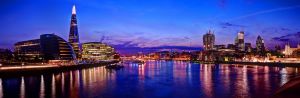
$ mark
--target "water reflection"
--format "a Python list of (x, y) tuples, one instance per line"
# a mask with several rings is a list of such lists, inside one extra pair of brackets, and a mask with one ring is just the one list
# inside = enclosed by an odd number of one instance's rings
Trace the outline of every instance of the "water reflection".
[(285, 67), (277, 67), (245, 65), (237, 65), (221, 64), (223, 65), (207, 64), (200, 65), (194, 63), (178, 61), (149, 61), (142, 65), (136, 64), (127, 64), (124, 69), (116, 71), (112, 70), (107, 70), (103, 67), (99, 67), (87, 69), (70, 71), (60, 73), (18, 77), (12, 78), (0, 78), (0, 97), (9, 98), (65, 98), (69, 97), (73, 98), (94, 97), (131, 97), (146, 97), (150, 98), (155, 97), (175, 97), (179, 98), (186, 97), (201, 97), (205, 98), (214, 97), (266, 97), (272, 95), (275, 91), (278, 88), (291, 79), (299, 75), (299, 68)]

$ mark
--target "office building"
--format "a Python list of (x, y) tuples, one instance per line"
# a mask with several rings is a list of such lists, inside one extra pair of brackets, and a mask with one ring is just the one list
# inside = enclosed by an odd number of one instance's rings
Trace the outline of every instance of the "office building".
[(106, 44), (99, 42), (90, 42), (82, 44), (82, 49), (83, 47), (82, 54), (82, 59), (85, 60), (93, 60), (97, 61), (102, 60), (110, 60), (114, 59), (114, 56), (115, 52), (114, 48)]
[(206, 51), (215, 49), (214, 48), (215, 40), (215, 36), (210, 30), (205, 34), (203, 36), (203, 42), (205, 52)]
[(71, 45), (66, 41), (60, 37), (56, 35), (52, 34), (44, 34), (40, 36), (40, 43), (41, 51), (45, 60), (72, 60), (76, 59), (76, 56), (74, 50), (73, 50)]
[(0, 64), (2, 62), (6, 62), (12, 60), (13, 58), (13, 52), (12, 51), (8, 49), (4, 49), (0, 48)]
[(262, 36), (258, 36), (256, 42), (256, 52), (259, 53), (264, 53), (265, 51), (264, 40), (260, 37)]
[(30, 40), (18, 42), (14, 44), (14, 52), (17, 60), (22, 61), (42, 61), (42, 55), (40, 45), (40, 39), (32, 39), (34, 40)]
[(245, 43), (245, 52), (249, 52), (248, 53), (252, 52), (252, 48), (251, 43)]
[(240, 51), (245, 51), (245, 47), (244, 38), (244, 33), (242, 30), (240, 33), (239, 31), (236, 41), (237, 50)]
[(81, 54), (81, 49), (80, 45), (79, 36), (77, 22), (76, 13), (76, 9), (75, 4), (72, 9), (72, 13), (70, 27), (69, 38), (69, 42), (72, 46), (72, 47), (74, 50), (77, 58), (80, 58)]
[(17, 42), (15, 45), (15, 50), (16, 58), (21, 61), (36, 62), (42, 61), (57, 60), (74, 60), (76, 57), (71, 45), (66, 41), (60, 37), (56, 35), (52, 34), (44, 34), (40, 36), (40, 39), (36, 39), (32, 40)]

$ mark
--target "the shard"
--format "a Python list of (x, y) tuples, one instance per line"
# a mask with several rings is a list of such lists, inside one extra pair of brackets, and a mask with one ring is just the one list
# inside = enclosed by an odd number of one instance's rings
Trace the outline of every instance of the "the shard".
[(75, 4), (72, 9), (72, 14), (70, 26), (69, 38), (69, 42), (72, 46), (77, 58), (80, 58), (80, 53), (81, 55), (80, 51), (81, 50), (80, 48), (80, 44), (78, 31), (77, 22), (76, 13), (76, 9)]

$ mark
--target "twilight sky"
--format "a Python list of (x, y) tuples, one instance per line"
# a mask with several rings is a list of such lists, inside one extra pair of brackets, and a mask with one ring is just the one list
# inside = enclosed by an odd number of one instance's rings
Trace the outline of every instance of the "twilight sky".
[[(246, 32), (245, 42), (251, 42), (254, 48), (257, 35), (261, 35), (264, 39), (268, 47), (271, 48), (276, 44), (282, 44), (288, 42), (294, 45), (300, 41), (300, 0), (0, 0), (0, 48), (8, 48), (12, 49), (15, 42), (37, 38), (42, 34), (49, 33), (54, 33), (62, 37), (67, 40), (68, 38), (72, 5), (76, 3), (79, 32), (81, 42), (100, 41), (110, 44), (117, 48), (121, 53), (142, 51), (141, 49), (155, 50), (168, 49), (199, 49), (202, 45), (202, 35), (210, 29), (215, 32), (216, 40), (216, 44), (224, 44), (233, 43), (238, 31), (242, 30)], [(187, 48), (191, 46), (194, 48)]]

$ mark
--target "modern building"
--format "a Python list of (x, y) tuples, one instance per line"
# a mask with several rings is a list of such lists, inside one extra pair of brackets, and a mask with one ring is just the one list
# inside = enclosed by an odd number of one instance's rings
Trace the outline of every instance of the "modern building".
[(113, 47), (110, 46), (106, 44), (99, 42), (90, 42), (82, 44), (83, 51), (82, 52), (82, 59), (85, 60), (93, 60), (97, 61), (102, 60), (110, 60), (114, 59), (114, 54), (116, 53)]
[(203, 42), (205, 52), (206, 51), (215, 49), (214, 48), (215, 40), (215, 36), (210, 30), (205, 34), (203, 36)]
[(228, 44), (227, 47), (229, 49), (235, 50), (236, 49), (236, 45), (232, 44)]
[(245, 51), (245, 47), (244, 38), (244, 32), (242, 31), (240, 31), (237, 36), (236, 42), (237, 50), (240, 51)]
[(7, 49), (0, 49), (0, 64), (2, 62), (6, 62), (12, 60), (13, 58), (13, 52), (11, 50)]
[(40, 44), (40, 39), (32, 39), (34, 40), (30, 40), (18, 42), (14, 44), (14, 51), (16, 59), (20, 61), (42, 61), (42, 56)]
[(259, 53), (264, 53), (265, 51), (264, 40), (260, 37), (262, 36), (258, 36), (256, 42), (256, 52)]
[(224, 45), (214, 45), (215, 50), (224, 49), (227, 47)]
[(251, 43), (245, 43), (245, 51), (249, 53), (252, 52), (252, 48)]
[(36, 39), (32, 40), (17, 42), (15, 45), (15, 53), (18, 60), (26, 62), (26, 61), (31, 62), (35, 62), (53, 60), (74, 60), (76, 57), (71, 45), (66, 41), (60, 37), (56, 35), (52, 34), (44, 34), (40, 36), (40, 39)]
[(75, 52), (77, 58), (80, 58), (81, 54), (81, 49), (80, 45), (79, 36), (77, 22), (76, 13), (76, 9), (75, 4), (72, 9), (72, 13), (70, 27), (69, 38), (69, 42), (72, 46)]
[(45, 60), (72, 60), (76, 59), (76, 56), (74, 50), (72, 48), (71, 44), (70, 44), (66, 41), (60, 37), (56, 35), (52, 34), (44, 34), (40, 36), (40, 43), (41, 51)]

